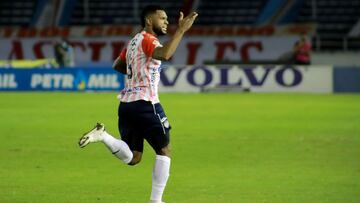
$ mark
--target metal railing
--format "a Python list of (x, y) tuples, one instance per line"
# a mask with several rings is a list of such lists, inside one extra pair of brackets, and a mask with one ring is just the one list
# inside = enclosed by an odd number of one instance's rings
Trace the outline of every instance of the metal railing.
[(314, 50), (319, 51), (360, 51), (360, 38), (344, 36), (345, 35), (317, 35), (312, 38), (312, 39)]

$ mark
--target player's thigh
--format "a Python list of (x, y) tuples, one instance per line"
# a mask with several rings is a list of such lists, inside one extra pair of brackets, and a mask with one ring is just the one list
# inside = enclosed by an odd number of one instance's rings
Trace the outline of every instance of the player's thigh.
[(144, 140), (142, 134), (137, 125), (136, 120), (133, 116), (136, 112), (132, 112), (133, 105), (129, 103), (130, 104), (127, 104), (121, 103), (119, 107), (118, 114), (118, 128), (121, 135), (121, 139), (126, 143), (132, 151), (136, 151), (143, 152), (143, 142)]
[(139, 132), (132, 130), (122, 130), (121, 137), (122, 141), (124, 141), (129, 147), (131, 151), (134, 151), (143, 152), (143, 145), (144, 141), (143, 137), (139, 134)]
[(170, 144), (170, 132), (168, 131), (164, 134), (154, 134), (146, 136), (146, 140), (153, 149), (154, 150), (156, 154), (162, 155), (166, 155), (168, 154), (170, 149), (168, 149), (168, 148)]
[(145, 138), (157, 154), (161, 153), (161, 150), (165, 147), (169, 145), (170, 141), (170, 131), (171, 127), (169, 123), (168, 119), (161, 105), (160, 104), (156, 104), (152, 107), (154, 108), (154, 113), (148, 117), (146, 122), (147, 124), (147, 132), (145, 136)]

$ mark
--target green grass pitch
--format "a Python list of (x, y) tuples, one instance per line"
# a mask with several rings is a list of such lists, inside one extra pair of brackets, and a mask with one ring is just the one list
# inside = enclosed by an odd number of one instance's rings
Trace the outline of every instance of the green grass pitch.
[[(171, 124), (172, 159), (171, 174), (163, 199), (169, 203), (219, 203), (236, 202), (243, 203), (282, 202), (286, 203), (323, 202), (343, 203), (360, 202), (360, 95), (337, 94), (214, 94), (161, 94), (161, 100)], [(151, 186), (151, 173), (154, 160), (154, 153), (146, 143), (142, 163), (133, 167), (124, 165), (109, 153), (103, 144), (99, 143), (80, 149), (77, 145), (78, 140), (83, 133), (93, 127), (98, 120), (105, 123), (109, 132), (117, 137), (117, 104), (116, 93), (0, 93), (0, 203), (32, 202), (37, 203), (62, 202), (100, 202), (143, 203), (148, 202)]]

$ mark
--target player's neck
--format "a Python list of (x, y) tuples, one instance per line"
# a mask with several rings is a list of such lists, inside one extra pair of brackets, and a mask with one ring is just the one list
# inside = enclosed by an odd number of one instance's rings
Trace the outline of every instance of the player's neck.
[(144, 31), (156, 37), (158, 36), (156, 34), (151, 28), (147, 27), (146, 27), (142, 30)]

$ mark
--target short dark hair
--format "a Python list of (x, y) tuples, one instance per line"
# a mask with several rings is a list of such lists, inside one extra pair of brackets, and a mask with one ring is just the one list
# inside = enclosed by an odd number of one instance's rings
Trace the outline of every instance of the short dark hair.
[(158, 5), (149, 5), (144, 7), (141, 13), (141, 23), (142, 27), (145, 27), (145, 24), (146, 20), (145, 20), (147, 16), (153, 14), (158, 10), (165, 10), (164, 8)]

